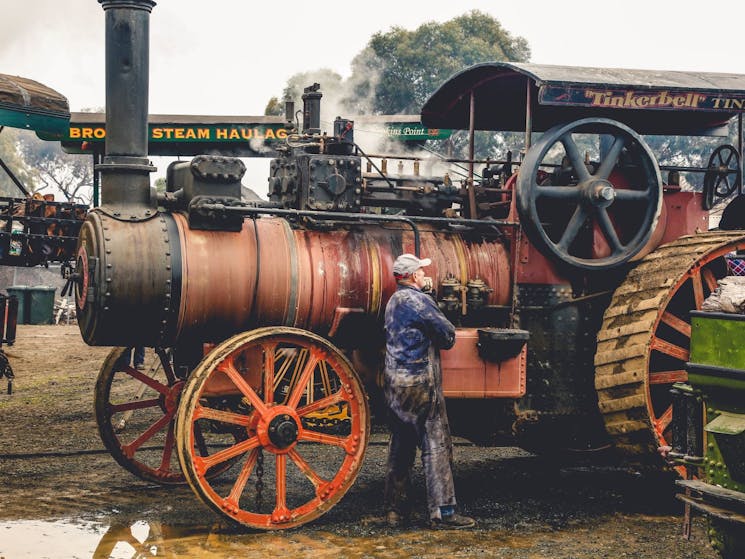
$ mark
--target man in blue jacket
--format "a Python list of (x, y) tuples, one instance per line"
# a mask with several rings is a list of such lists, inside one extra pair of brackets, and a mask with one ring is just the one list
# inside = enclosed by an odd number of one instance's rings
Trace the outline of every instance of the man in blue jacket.
[(455, 327), (444, 315), (431, 297), (421, 290), (429, 285), (423, 269), (432, 263), (428, 258), (421, 259), (411, 254), (403, 254), (394, 261), (393, 272), (398, 286), (387, 305), (385, 313), (386, 353), (384, 373), (384, 394), (389, 410), (391, 433), (384, 498), (388, 525), (397, 526), (406, 522), (410, 511), (407, 497), (410, 487), (410, 472), (415, 458), (417, 446), (421, 449), (426, 485), (430, 525), (435, 528), (463, 528), (475, 526), (474, 519), (455, 513), (456, 503), (452, 471), (452, 446), (443, 394), (439, 350), (451, 348), (455, 341)]

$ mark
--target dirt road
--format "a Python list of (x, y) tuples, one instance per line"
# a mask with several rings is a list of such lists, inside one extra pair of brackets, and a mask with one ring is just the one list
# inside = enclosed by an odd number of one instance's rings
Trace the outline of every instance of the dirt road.
[[(704, 535), (705, 521), (695, 517), (692, 542), (680, 538), (682, 511), (669, 479), (653, 476), (641, 477), (615, 469), (552, 465), (550, 460), (510, 448), (482, 448), (461, 440), (455, 448), (457, 493), (462, 509), (478, 520), (477, 530), (432, 532), (419, 524), (405, 530), (392, 530), (379, 524), (386, 436), (384, 432), (374, 432), (359, 479), (342, 501), (326, 515), (306, 526), (286, 532), (261, 533), (237, 531), (221, 524), (218, 517), (199, 502), (187, 487), (165, 488), (139, 480), (116, 464), (99, 441), (93, 410), (93, 389), (97, 372), (109, 348), (90, 348), (82, 342), (76, 326), (23, 326), (19, 327), (17, 344), (7, 350), (17, 378), (14, 395), (0, 394), (0, 558), (206, 557), (307, 557), (320, 558), (489, 557), (573, 559), (624, 558), (715, 559)], [(419, 509), (425, 508), (421, 470), (417, 469), (415, 479)]]

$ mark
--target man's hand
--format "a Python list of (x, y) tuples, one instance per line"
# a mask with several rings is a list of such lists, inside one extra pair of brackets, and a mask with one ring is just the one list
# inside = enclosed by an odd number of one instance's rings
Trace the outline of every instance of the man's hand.
[(424, 293), (430, 296), (434, 299), (436, 299), (436, 293), (434, 290), (433, 279), (430, 277), (423, 277), (423, 286), (421, 290)]

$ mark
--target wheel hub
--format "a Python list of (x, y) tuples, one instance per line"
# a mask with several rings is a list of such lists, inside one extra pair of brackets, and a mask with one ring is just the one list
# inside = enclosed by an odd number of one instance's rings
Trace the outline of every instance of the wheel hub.
[(258, 418), (258, 422), (256, 426), (256, 433), (263, 448), (268, 451), (277, 454), (283, 454), (288, 452), (297, 444), (301, 431), (301, 427), (300, 420), (293, 408), (286, 406), (271, 406), (263, 415)]
[(609, 181), (602, 179), (592, 179), (586, 183), (583, 190), (586, 198), (592, 206), (605, 208), (611, 205), (614, 201), (616, 197), (616, 192), (614, 187)]
[(282, 414), (273, 418), (269, 424), (268, 431), (269, 438), (276, 447), (283, 449), (288, 447), (298, 440), (298, 426), (294, 419), (289, 414)]

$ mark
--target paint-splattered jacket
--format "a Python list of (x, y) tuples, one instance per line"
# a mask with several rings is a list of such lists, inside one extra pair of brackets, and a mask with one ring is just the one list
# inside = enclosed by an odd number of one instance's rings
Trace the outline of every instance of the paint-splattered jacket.
[(429, 364), (429, 350), (431, 343), (438, 349), (448, 349), (453, 346), (455, 339), (455, 328), (438, 307), (433, 299), (414, 286), (400, 285), (388, 302), (385, 313), (386, 351), (385, 367), (389, 370), (405, 370), (414, 373), (423, 371)]

